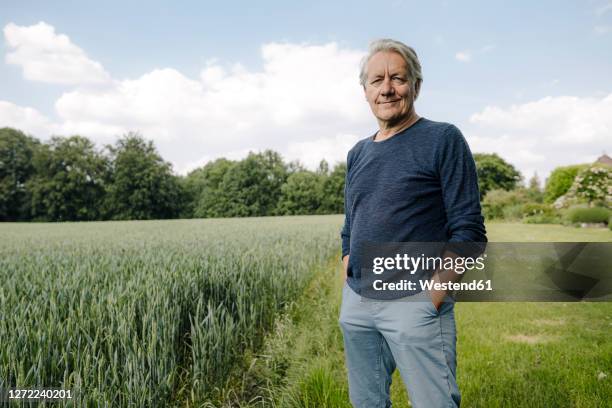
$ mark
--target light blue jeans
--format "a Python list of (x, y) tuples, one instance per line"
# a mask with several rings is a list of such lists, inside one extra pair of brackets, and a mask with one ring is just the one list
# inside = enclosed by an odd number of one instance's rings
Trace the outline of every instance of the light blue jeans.
[(376, 301), (362, 298), (345, 283), (343, 288), (342, 303), (339, 321), (343, 333), (351, 403), (356, 408), (366, 408), (391, 407), (390, 388), (392, 374), (397, 366), (405, 383), (413, 408), (460, 407), (460, 394), (456, 380), (456, 331), (454, 315), (454, 303), (445, 301), (437, 312), (426, 291), (415, 295), (421, 301)]

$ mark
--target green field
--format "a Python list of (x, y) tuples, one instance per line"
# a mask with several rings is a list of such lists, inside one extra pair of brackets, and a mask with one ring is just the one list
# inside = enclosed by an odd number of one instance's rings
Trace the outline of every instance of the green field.
[[(76, 406), (213, 406), (349, 407), (341, 335), (337, 322), (341, 291), (339, 255), (341, 216), (229, 219), (47, 224), (2, 224), (0, 247), (0, 381), (6, 385), (26, 387), (40, 386), (77, 389)], [(458, 332), (458, 376), (465, 407), (600, 407), (612, 400), (612, 303), (466, 303), (456, 305)], [(499, 223), (486, 225), (490, 241), (612, 241), (610, 230)], [(397, 372), (393, 386), (394, 407), (410, 406)]]
[(232, 367), (239, 366), (246, 350), (259, 349), (264, 335), (272, 326), (279, 311), (299, 296), (317, 268), (337, 253), (339, 217), (316, 217), (256, 218), (246, 219), (46, 224), (2, 224), (0, 250), (0, 387), (53, 387), (76, 390), (75, 406), (99, 404), (113, 407), (134, 406), (167, 406), (205, 402), (218, 386), (224, 383)]

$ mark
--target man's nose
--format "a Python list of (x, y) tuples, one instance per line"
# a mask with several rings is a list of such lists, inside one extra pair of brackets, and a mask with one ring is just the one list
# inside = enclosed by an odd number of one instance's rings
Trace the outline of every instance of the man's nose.
[(394, 89), (391, 82), (390, 78), (385, 78), (381, 86), (381, 95), (385, 96), (387, 95), (391, 95), (394, 93)]

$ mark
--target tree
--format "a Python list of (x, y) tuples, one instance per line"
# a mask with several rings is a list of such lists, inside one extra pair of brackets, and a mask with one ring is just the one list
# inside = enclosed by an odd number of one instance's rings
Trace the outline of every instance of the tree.
[(526, 192), (528, 199), (531, 201), (539, 203), (542, 203), (543, 199), (543, 194), (540, 186), (540, 182), (538, 177), (537, 172), (530, 178)]
[(267, 150), (262, 153), (250, 153), (247, 157), (230, 168), (225, 174), (219, 187), (220, 195), (219, 199), (226, 217), (243, 216), (241, 217), (255, 216), (274, 215), (281, 192), (281, 187), (287, 179), (287, 169), (280, 155), (272, 150)]
[(146, 141), (139, 133), (129, 132), (117, 141), (115, 146), (107, 146), (112, 162), (112, 178), (109, 186), (105, 208), (108, 217), (115, 219), (161, 219), (177, 217), (180, 213), (185, 198), (177, 177), (172, 173), (171, 164), (162, 159), (151, 141)]
[(32, 215), (37, 219), (53, 221), (94, 220), (101, 218), (101, 203), (104, 197), (109, 174), (109, 167), (107, 158), (97, 151), (91, 141), (84, 137), (76, 135), (69, 137), (60, 137), (56, 136), (36, 150), (33, 160), (36, 173), (27, 183), (31, 196)]
[(0, 221), (16, 221), (29, 219), (31, 215), (29, 191), (25, 188), (27, 181), (34, 175), (35, 169), (33, 163), (33, 155), (40, 145), (38, 140), (18, 130), (10, 128), (0, 128)]
[(189, 197), (191, 197), (193, 208), (193, 216), (200, 218), (217, 217), (222, 217), (225, 211), (224, 204), (220, 190), (220, 185), (229, 169), (236, 163), (224, 158), (220, 158), (206, 164), (206, 165), (193, 171), (188, 174), (186, 185)]
[(552, 203), (558, 198), (567, 193), (574, 181), (579, 171), (589, 166), (586, 163), (581, 165), (575, 165), (558, 167), (553, 170), (546, 181), (544, 195), (546, 203)]
[(478, 179), (481, 200), (485, 196), (487, 192), (494, 189), (513, 190), (521, 180), (521, 175), (512, 165), (508, 163), (496, 154), (480, 154), (476, 153), (474, 159), (476, 164)]
[(277, 213), (283, 215), (310, 215), (318, 213), (320, 210), (322, 194), (321, 187), (322, 189), (321, 175), (306, 170), (291, 174), (281, 188), (281, 196), (278, 204)]
[(329, 175), (323, 179), (321, 203), (320, 213), (327, 214), (344, 214), (344, 192), (346, 173), (346, 163), (338, 163), (333, 169)]
[(329, 173), (329, 166), (328, 162), (324, 159), (320, 161), (320, 162), (316, 172), (317, 174), (323, 176), (327, 176)]
[(286, 165), (287, 170), (287, 174), (289, 175), (293, 173), (301, 171), (305, 171), (306, 169), (302, 163), (298, 160), (293, 160)]

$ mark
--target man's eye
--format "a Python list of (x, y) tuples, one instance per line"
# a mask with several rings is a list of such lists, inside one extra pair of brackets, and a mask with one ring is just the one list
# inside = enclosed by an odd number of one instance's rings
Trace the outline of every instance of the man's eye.
[(396, 82), (402, 83), (406, 81), (404, 78), (400, 77), (396, 77), (398, 76), (391, 78)]
[(371, 84), (377, 84), (381, 82), (382, 80), (381, 78), (377, 78), (373, 80), (372, 79)]

